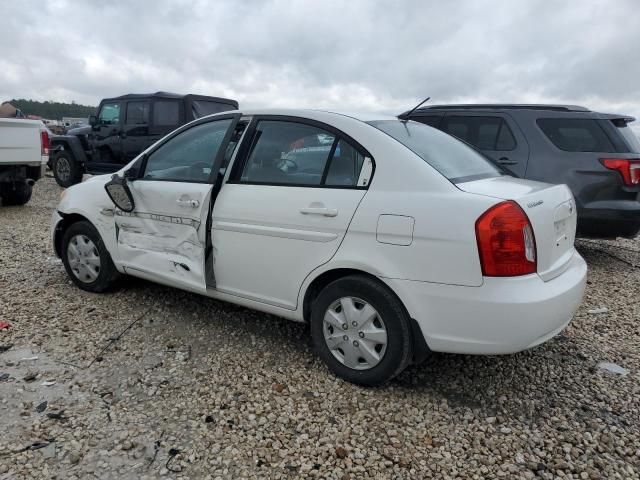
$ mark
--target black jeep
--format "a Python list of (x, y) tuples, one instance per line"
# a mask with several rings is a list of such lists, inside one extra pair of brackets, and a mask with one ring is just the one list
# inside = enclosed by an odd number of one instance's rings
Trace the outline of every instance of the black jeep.
[(150, 94), (130, 94), (102, 100), (98, 108), (98, 113), (89, 117), (90, 125), (70, 130), (64, 135), (52, 137), (50, 166), (58, 184), (63, 187), (68, 187), (81, 181), (83, 173), (98, 174), (111, 173), (116, 171), (162, 137), (182, 125), (203, 116), (220, 112), (238, 109), (238, 102), (230, 99), (189, 94), (183, 95), (161, 92)]

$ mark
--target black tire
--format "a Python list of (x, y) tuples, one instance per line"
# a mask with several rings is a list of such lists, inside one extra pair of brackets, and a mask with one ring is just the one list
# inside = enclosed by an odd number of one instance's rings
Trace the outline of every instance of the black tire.
[[(350, 382), (362, 385), (371, 386), (383, 384), (402, 372), (410, 362), (412, 357), (412, 339), (410, 318), (403, 305), (391, 290), (373, 278), (363, 275), (353, 275), (333, 281), (321, 291), (312, 306), (310, 331), (314, 347), (320, 357), (336, 375)], [(348, 367), (335, 357), (329, 348), (324, 337), (324, 316), (330, 306), (343, 297), (355, 297), (371, 305), (376, 311), (384, 323), (387, 333), (387, 344), (383, 356), (375, 366), (365, 370), (360, 370)]]
[[(74, 223), (68, 227), (63, 236), (61, 248), (61, 257), (65, 268), (70, 278), (78, 287), (86, 291), (97, 293), (108, 291), (115, 285), (120, 276), (112, 261), (111, 257), (102, 240), (99, 233), (93, 225), (86, 221), (82, 221)], [(92, 281), (81, 280), (70, 264), (69, 253), (69, 244), (78, 234), (87, 237), (94, 245), (100, 260), (99, 268), (96, 279)]]
[(52, 163), (52, 171), (55, 179), (58, 185), (64, 188), (67, 188), (82, 181), (83, 171), (83, 167), (75, 158), (71, 152), (63, 150), (57, 153), (54, 157)]
[(15, 182), (13, 183), (4, 185), (0, 191), (0, 195), (2, 198), (2, 204), (6, 206), (15, 205), (24, 205), (29, 201), (32, 195), (32, 186), (24, 182)]

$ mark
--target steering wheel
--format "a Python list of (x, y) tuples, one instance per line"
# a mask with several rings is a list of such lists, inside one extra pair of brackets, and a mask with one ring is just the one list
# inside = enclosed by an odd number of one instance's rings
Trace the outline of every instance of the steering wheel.
[(298, 166), (296, 162), (294, 160), (290, 159), (282, 159), (278, 162), (277, 167), (278, 169), (285, 173), (294, 173), (298, 170)]

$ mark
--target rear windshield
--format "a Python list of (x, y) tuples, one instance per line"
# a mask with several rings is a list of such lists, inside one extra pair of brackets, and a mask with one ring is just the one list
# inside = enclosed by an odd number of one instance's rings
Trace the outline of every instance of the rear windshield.
[(636, 153), (640, 153), (640, 141), (638, 137), (634, 131), (625, 123), (624, 126), (617, 126), (617, 131), (623, 136), (625, 141), (629, 148), (630, 152)]
[(401, 143), (411, 150), (453, 183), (457, 183), (502, 175), (499, 169), (472, 148), (451, 136), (423, 124), (412, 121), (385, 120), (367, 122), (382, 131)]

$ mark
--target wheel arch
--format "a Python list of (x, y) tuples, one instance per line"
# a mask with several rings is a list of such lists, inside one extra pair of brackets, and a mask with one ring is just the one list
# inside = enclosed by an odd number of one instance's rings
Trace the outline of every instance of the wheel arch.
[(397, 298), (407, 314), (410, 322), (412, 341), (412, 363), (416, 364), (420, 363), (430, 355), (431, 351), (427, 344), (424, 334), (418, 323), (409, 313), (401, 297), (386, 283), (372, 273), (358, 268), (346, 267), (337, 267), (320, 272), (308, 285), (304, 292), (302, 306), (302, 313), (304, 321), (309, 323), (313, 304), (319, 293), (328, 285), (338, 279), (354, 275), (360, 275), (365, 276), (375, 281)]
[(83, 163), (87, 160), (86, 154), (78, 137), (70, 135), (53, 137), (51, 141), (51, 153), (52, 151), (51, 159), (57, 153), (62, 150), (69, 150), (76, 161)]
[(86, 217), (78, 213), (68, 213), (58, 212), (62, 219), (55, 227), (53, 243), (56, 255), (61, 259), (62, 247), (62, 240), (64, 236), (65, 231), (73, 224), (81, 221), (85, 221), (93, 225), (93, 223)]

